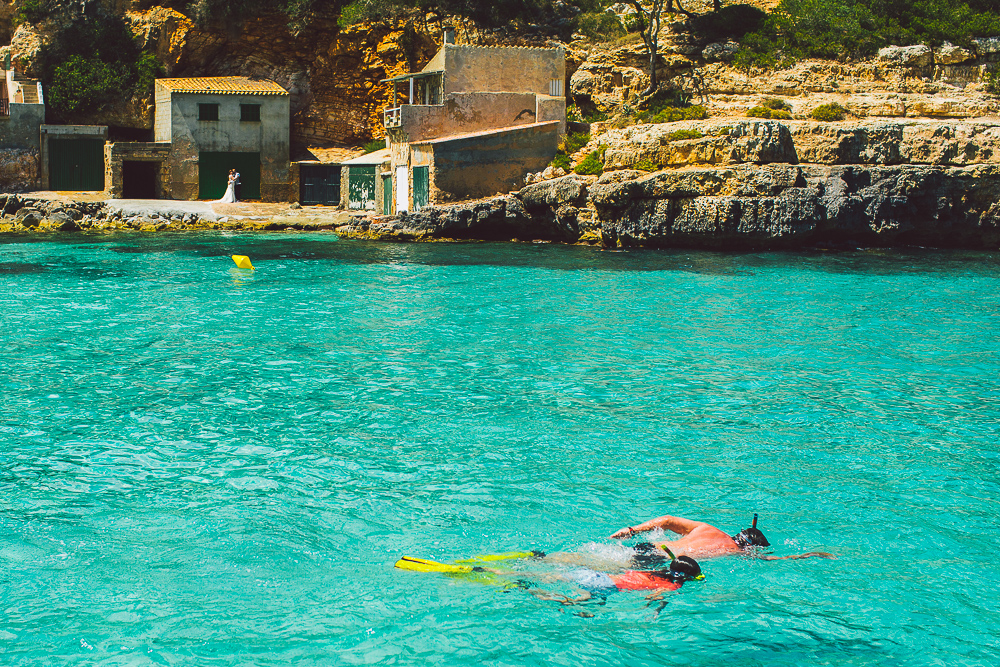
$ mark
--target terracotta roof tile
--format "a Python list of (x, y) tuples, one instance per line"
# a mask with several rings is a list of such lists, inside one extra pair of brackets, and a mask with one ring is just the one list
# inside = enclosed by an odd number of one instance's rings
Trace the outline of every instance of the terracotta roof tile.
[(157, 79), (156, 83), (161, 84), (173, 93), (233, 94), (282, 95), (288, 95), (287, 91), (275, 82), (264, 80), (255, 80), (245, 77), (237, 77), (209, 77), (187, 78)]

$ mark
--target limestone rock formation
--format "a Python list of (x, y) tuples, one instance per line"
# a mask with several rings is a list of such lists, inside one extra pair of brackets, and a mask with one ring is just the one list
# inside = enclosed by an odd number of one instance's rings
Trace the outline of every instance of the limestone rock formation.
[[(820, 123), (809, 121), (780, 121), (740, 120), (729, 122), (708, 120), (655, 125), (637, 125), (618, 130), (610, 130), (591, 141), (606, 145), (605, 170), (628, 169), (645, 162), (661, 167), (783, 162), (787, 163), (848, 164), (915, 164), (959, 166), (1000, 163), (1000, 125), (994, 122), (953, 122), (924, 120), (842, 123)], [(706, 136), (699, 139), (671, 140), (670, 135), (680, 129), (701, 130)]]
[(881, 61), (904, 67), (927, 67), (933, 64), (934, 60), (931, 48), (925, 45), (915, 45), (911, 46), (888, 46), (883, 48), (878, 51), (878, 57)]
[(766, 247), (798, 247), (817, 244), (879, 245), (922, 244), (945, 246), (994, 247), (1000, 240), (1000, 208), (995, 204), (1000, 193), (1000, 167), (995, 165), (958, 168), (903, 165), (881, 167), (843, 166), (743, 165), (731, 168), (708, 168), (664, 172), (621, 183), (597, 183), (590, 192), (599, 213), (605, 243), (625, 246), (743, 248)]

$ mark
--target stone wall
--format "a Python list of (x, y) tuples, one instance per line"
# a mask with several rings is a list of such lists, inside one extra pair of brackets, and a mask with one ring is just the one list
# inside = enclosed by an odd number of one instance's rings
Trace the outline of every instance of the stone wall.
[(40, 165), (39, 152), (34, 150), (11, 148), (0, 148), (0, 192), (17, 192), (37, 189), (40, 184), (39, 179)]
[(116, 142), (105, 144), (106, 186), (106, 192), (113, 198), (122, 198), (124, 194), (124, 177), (123, 162), (130, 161), (153, 162), (158, 164), (158, 179), (156, 183), (156, 198), (165, 199), (172, 198), (170, 178), (170, 157), (171, 147), (169, 143), (142, 142)]

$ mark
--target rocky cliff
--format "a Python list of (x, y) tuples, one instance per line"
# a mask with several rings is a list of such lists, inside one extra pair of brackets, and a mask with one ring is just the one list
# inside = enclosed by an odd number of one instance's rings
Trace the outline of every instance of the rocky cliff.
[[(272, 79), (290, 91), (293, 116), (293, 140), (306, 144), (358, 144), (382, 133), (381, 109), (389, 105), (390, 89), (382, 80), (423, 65), (438, 48), (429, 33), (405, 22), (340, 28), (336, 16), (314, 15), (305, 31), (294, 34), (288, 29), (286, 17), (277, 15), (247, 20), (237, 32), (226, 26), (199, 27), (190, 17), (170, 7), (123, 1), (108, 4), (108, 9), (125, 19), (143, 48), (155, 54), (166, 77), (220, 76), (236, 75)], [(12, 59), (30, 74), (37, 74), (32, 69), (61, 26), (54, 20), (36, 24), (19, 25), (11, 38)], [(142, 129), (152, 129), (152, 108), (151, 99), (125, 100), (116, 108), (103, 112), (99, 117), (75, 118), (74, 122), (100, 123)], [(72, 14), (63, 14), (62, 21), (73, 20)]]
[[(685, 123), (686, 128), (705, 132), (702, 139), (671, 141), (668, 135), (680, 125), (639, 125), (600, 137), (609, 141), (606, 157), (608, 170), (598, 179), (573, 175), (532, 184), (515, 193), (465, 205), (434, 207), (415, 213), (350, 225), (337, 231), (348, 236), (409, 239), (454, 238), (510, 238), (600, 243), (612, 247), (788, 248), (810, 246), (851, 246), (920, 245), (997, 248), (1000, 238), (1000, 123), (946, 123), (938, 121), (902, 121), (865, 124), (761, 121), (711, 122)], [(674, 167), (653, 173), (627, 168), (644, 160)]]

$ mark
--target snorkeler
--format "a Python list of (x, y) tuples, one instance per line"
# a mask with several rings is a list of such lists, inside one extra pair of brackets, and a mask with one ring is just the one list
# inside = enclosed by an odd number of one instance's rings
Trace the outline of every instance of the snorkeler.
[[(757, 514), (754, 514), (752, 526), (732, 536), (713, 526), (706, 523), (667, 515), (616, 531), (610, 536), (615, 539), (630, 538), (640, 533), (658, 529), (675, 533), (683, 537), (675, 541), (638, 543), (633, 548), (640, 559), (644, 556), (660, 558), (660, 549), (668, 549), (675, 553), (694, 557), (707, 558), (746, 553), (753, 553), (756, 548), (770, 546), (769, 541), (757, 527)], [(836, 558), (833, 554), (822, 552), (810, 552), (802, 554), (781, 557), (753, 554), (764, 560), (800, 559), (809, 557)]]
[[(538, 574), (537, 578), (546, 581), (558, 580), (572, 583), (577, 589), (577, 595), (573, 597), (540, 589), (527, 582), (523, 572), (518, 573), (520, 586), (539, 599), (557, 601), (565, 605), (575, 604), (585, 602), (595, 597), (604, 598), (613, 593), (621, 591), (649, 591), (648, 600), (661, 600), (664, 593), (677, 590), (687, 581), (701, 580), (705, 578), (697, 561), (687, 556), (679, 556), (671, 559), (669, 568), (642, 571), (636, 570), (627, 570), (621, 573), (611, 574), (585, 568), (580, 568), (569, 572), (546, 576)], [(500, 570), (487, 570), (499, 574), (510, 574)]]

